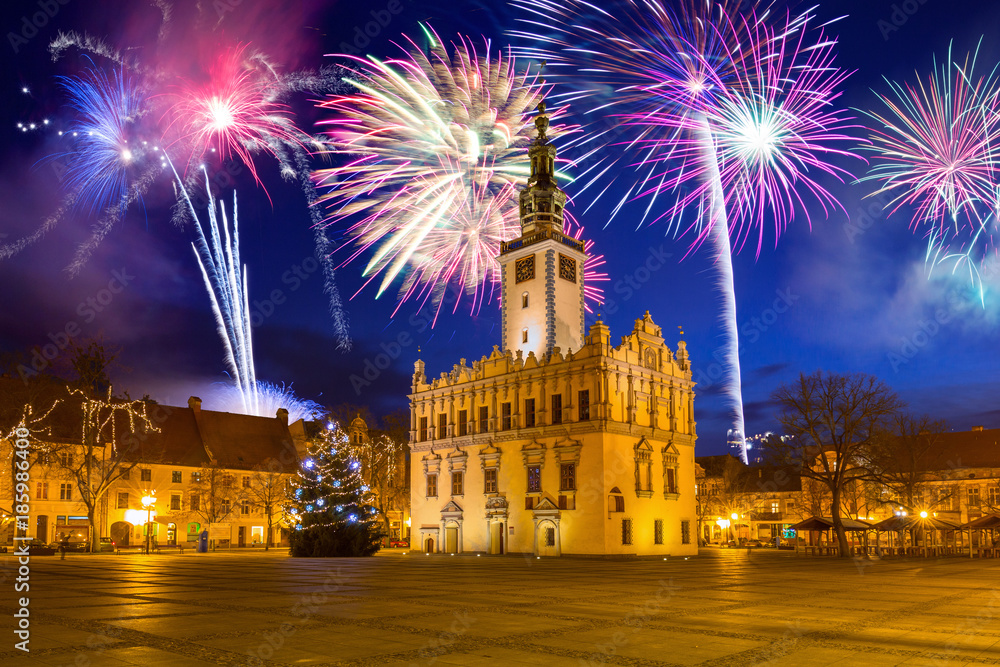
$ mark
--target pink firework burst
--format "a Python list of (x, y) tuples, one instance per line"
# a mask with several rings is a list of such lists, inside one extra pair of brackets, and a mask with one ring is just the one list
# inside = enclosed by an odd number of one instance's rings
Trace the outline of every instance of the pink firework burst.
[(1000, 206), (1000, 86), (996, 68), (984, 75), (975, 74), (978, 48), (961, 62), (953, 59), (950, 47), (946, 61), (939, 63), (935, 57), (932, 74), (914, 84), (887, 82), (890, 92), (877, 94), (887, 110), (866, 112), (882, 127), (871, 130), (872, 167), (862, 181), (870, 181), (881, 185), (875, 194), (885, 193), (893, 197), (887, 206), (893, 214), (905, 207), (912, 209), (911, 230), (925, 226), (928, 243), (927, 259), (933, 265), (949, 259), (966, 264), (973, 282), (981, 282), (978, 268), (996, 247), (997, 213)]
[(282, 163), (282, 172), (285, 177), (294, 177), (296, 171), (286, 162), (285, 147), (302, 148), (309, 137), (296, 128), (289, 108), (279, 99), (285, 88), (271, 69), (260, 57), (248, 54), (245, 45), (222, 53), (211, 69), (207, 83), (198, 86), (189, 82), (183, 85), (170, 109), (171, 123), (183, 143), (190, 145), (192, 162), (202, 158), (208, 152), (215, 149), (223, 160), (234, 154), (247, 166), (256, 181), (261, 183), (251, 154), (262, 152), (272, 155)]

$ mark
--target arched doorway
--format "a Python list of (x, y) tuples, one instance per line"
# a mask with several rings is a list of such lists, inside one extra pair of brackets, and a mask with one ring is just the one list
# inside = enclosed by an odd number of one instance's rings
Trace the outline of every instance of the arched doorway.
[(543, 556), (553, 557), (559, 555), (557, 535), (558, 527), (553, 521), (544, 520), (539, 522), (536, 528), (537, 534), (537, 556)]
[(116, 546), (130, 546), (131, 534), (133, 526), (129, 523), (124, 521), (117, 521), (110, 526), (110, 537)]
[(433, 537), (428, 536), (425, 541), (424, 548), (425, 553), (434, 553), (434, 541)]

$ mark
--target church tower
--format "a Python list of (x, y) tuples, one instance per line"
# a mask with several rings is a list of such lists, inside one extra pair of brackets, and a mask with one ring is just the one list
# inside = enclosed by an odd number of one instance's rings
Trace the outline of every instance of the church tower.
[(537, 136), (529, 149), (530, 175), (526, 189), (520, 193), (520, 213), (521, 237), (501, 244), (499, 259), (502, 272), (502, 346), (505, 351), (521, 351), (525, 359), (530, 352), (539, 358), (559, 347), (562, 354), (580, 349), (584, 341), (584, 280), (583, 269), (586, 258), (583, 242), (563, 233), (563, 211), (567, 196), (557, 185), (555, 170), (556, 150), (545, 135), (550, 122), (542, 100), (535, 121)]

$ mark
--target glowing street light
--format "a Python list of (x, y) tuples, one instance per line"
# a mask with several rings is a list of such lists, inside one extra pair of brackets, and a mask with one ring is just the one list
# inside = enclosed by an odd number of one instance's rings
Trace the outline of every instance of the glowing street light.
[(156, 500), (155, 491), (149, 491), (141, 500), (142, 505), (147, 511), (146, 534), (146, 551), (147, 555), (150, 554), (151, 526), (151, 512), (155, 505)]

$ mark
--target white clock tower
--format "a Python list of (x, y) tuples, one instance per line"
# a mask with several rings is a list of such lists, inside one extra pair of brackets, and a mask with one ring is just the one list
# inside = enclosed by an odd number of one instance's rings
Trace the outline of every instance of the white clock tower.
[(584, 328), (584, 265), (586, 258), (583, 242), (563, 233), (563, 210), (567, 196), (556, 184), (555, 167), (556, 148), (545, 137), (549, 122), (544, 101), (538, 105), (539, 114), (534, 121), (538, 135), (529, 149), (530, 175), (526, 189), (520, 193), (521, 237), (501, 244), (499, 259), (502, 270), (502, 344), (505, 351), (521, 351), (525, 359), (531, 351), (539, 358), (558, 347), (563, 355), (571, 350), (577, 351), (583, 346)]

